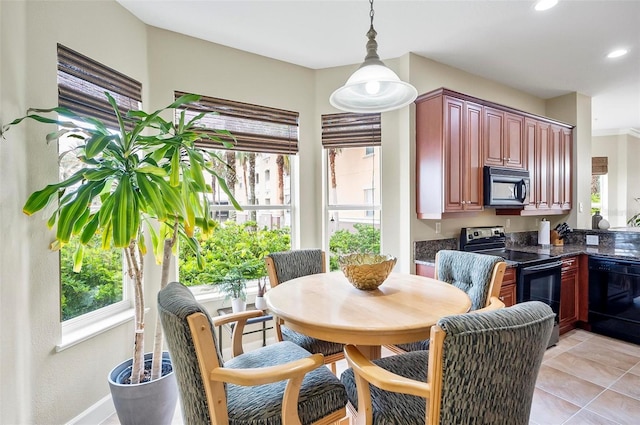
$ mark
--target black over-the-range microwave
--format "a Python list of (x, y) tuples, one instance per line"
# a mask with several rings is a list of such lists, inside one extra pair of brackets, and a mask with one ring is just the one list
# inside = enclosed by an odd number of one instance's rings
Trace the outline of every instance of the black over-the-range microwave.
[(521, 170), (488, 166), (484, 166), (483, 181), (484, 201), (484, 205), (490, 207), (513, 208), (522, 207), (528, 203), (530, 182), (529, 172), (526, 170)]

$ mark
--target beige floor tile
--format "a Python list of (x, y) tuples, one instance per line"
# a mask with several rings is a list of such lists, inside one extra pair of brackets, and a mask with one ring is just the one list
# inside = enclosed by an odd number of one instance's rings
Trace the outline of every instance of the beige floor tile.
[(575, 415), (568, 420), (562, 425), (619, 425), (617, 422), (610, 420), (588, 410), (582, 409)]
[(595, 338), (578, 345), (566, 351), (574, 355), (598, 362), (604, 365), (616, 367), (625, 371), (628, 370), (634, 366), (640, 361), (640, 357), (622, 352), (616, 350), (613, 345), (609, 346), (605, 344), (601, 340), (598, 342), (594, 342)]
[(536, 387), (534, 392), (530, 420), (537, 424), (552, 425), (558, 425), (562, 424), (580, 410), (580, 407)]
[(636, 365), (631, 369), (628, 371), (636, 375), (640, 375), (640, 363), (639, 363)]
[(558, 342), (555, 346), (551, 347), (546, 350), (543, 358), (543, 362), (560, 354), (565, 352), (579, 344), (585, 341), (580, 339), (569, 337), (564, 335)]
[(594, 334), (593, 338), (589, 339), (589, 343), (593, 343), (602, 345), (608, 348), (640, 358), (640, 345), (635, 344), (620, 340), (596, 334)]
[(586, 409), (623, 425), (637, 425), (640, 421), (640, 401), (611, 390), (606, 390), (586, 407)]
[(578, 339), (584, 341), (589, 339), (593, 337), (595, 334), (581, 329), (574, 329), (572, 330), (567, 332), (563, 334), (561, 338), (565, 338)]
[(621, 377), (626, 371), (610, 366), (606, 366), (601, 363), (575, 355), (570, 351), (560, 354), (560, 355), (545, 362), (545, 365), (550, 366), (606, 388)]
[(583, 407), (599, 395), (605, 388), (555, 368), (544, 365), (540, 369), (536, 383), (536, 387), (581, 407)]
[[(624, 375), (610, 387), (611, 389), (636, 399), (636, 400), (640, 400), (640, 376), (631, 373), (627, 373)], [(640, 417), (639, 420), (640, 423)]]

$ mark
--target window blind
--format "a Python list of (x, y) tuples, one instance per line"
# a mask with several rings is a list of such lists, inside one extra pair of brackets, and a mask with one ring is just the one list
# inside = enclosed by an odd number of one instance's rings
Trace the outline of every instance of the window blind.
[[(57, 47), (58, 63), (58, 104), (71, 110), (80, 115), (101, 119), (107, 126), (117, 129), (119, 125), (115, 114), (104, 93), (105, 91), (115, 98), (120, 113), (124, 117), (129, 110), (139, 109), (142, 101), (141, 93), (142, 87), (141, 83), (119, 72), (62, 45), (58, 43)], [(132, 129), (133, 122), (125, 120), (127, 129)]]
[(332, 114), (322, 115), (322, 144), (324, 148), (339, 148), (356, 147), (381, 146), (381, 114), (338, 113), (340, 114)]
[(608, 173), (608, 157), (592, 157), (592, 175), (604, 175)]
[[(201, 113), (216, 111), (217, 115), (210, 114), (204, 117), (199, 123), (206, 129), (227, 130), (236, 138), (233, 150), (252, 152), (259, 152), (279, 154), (296, 154), (298, 150), (298, 129), (299, 113), (275, 108), (210, 97), (202, 96), (199, 101), (187, 104), (180, 109), (185, 111), (186, 117), (190, 119)], [(224, 149), (223, 144), (210, 140), (202, 140), (198, 144), (203, 147), (217, 149)], [(176, 91), (174, 95), (176, 99), (187, 93)], [(225, 141), (234, 142), (232, 138), (219, 137)]]

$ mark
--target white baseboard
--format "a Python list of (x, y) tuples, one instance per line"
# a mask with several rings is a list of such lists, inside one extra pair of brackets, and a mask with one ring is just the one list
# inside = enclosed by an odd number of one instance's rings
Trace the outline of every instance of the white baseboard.
[(113, 404), (111, 396), (107, 395), (76, 417), (69, 421), (66, 425), (92, 425), (101, 424), (115, 413), (115, 408)]

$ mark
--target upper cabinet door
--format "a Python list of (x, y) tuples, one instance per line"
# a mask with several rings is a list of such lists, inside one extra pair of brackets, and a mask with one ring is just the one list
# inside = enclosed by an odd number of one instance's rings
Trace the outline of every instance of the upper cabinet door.
[(511, 168), (526, 169), (526, 147), (524, 133), (524, 117), (509, 113), (505, 113), (505, 138), (503, 144), (503, 151), (505, 155), (504, 160), (504, 166)]
[(503, 166), (504, 164), (505, 154), (503, 149), (504, 133), (504, 124), (505, 112), (489, 107), (484, 107), (484, 135), (483, 139), (484, 165), (489, 166)]
[(524, 132), (524, 116), (518, 115), (489, 107), (484, 107), (484, 136), (483, 140), (484, 154), (484, 165), (489, 166), (497, 166), (520, 169), (526, 169), (526, 152)]

